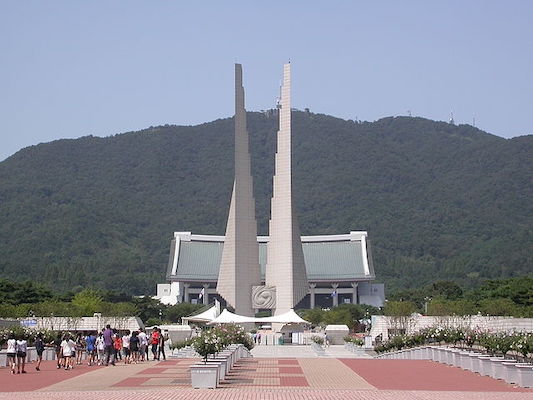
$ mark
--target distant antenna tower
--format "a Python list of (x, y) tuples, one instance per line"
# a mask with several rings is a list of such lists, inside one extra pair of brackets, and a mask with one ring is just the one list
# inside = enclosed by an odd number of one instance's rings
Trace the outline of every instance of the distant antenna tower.
[(407, 113), (410, 118), (412, 115), (411, 110), (407, 110)]
[(475, 127), (476, 125), (475, 117), (473, 117), (473, 125), (471, 126)]
[(453, 114), (453, 110), (450, 115), (449, 123), (453, 125), (455, 125), (454, 117)]

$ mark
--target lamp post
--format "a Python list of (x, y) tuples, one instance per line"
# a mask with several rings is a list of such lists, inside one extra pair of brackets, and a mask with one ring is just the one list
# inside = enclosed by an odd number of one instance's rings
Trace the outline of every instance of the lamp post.
[(425, 301), (424, 306), (425, 314), (427, 317), (428, 309), (428, 303), (431, 299), (430, 297), (426, 297), (424, 299)]

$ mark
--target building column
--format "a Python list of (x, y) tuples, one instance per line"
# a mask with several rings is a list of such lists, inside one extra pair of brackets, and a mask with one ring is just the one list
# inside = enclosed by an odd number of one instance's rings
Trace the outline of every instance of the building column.
[(203, 284), (204, 292), (202, 299), (204, 305), (208, 305), (209, 303), (208, 299), (209, 297), (208, 293), (209, 289), (209, 284)]
[(334, 291), (337, 293), (333, 296), (333, 307), (339, 306), (338, 305), (338, 294), (337, 289), (339, 285), (339, 284), (335, 284), (337, 283), (331, 285), (333, 290), (332, 289), (332, 293)]
[(353, 289), (352, 300), (352, 304), (358, 304), (358, 298), (357, 300), (358, 294), (358, 282), (352, 282), (351, 285)]
[(315, 291), (316, 285), (315, 283), (311, 283), (309, 284), (310, 298), (310, 308), (313, 309), (315, 308)]
[(189, 289), (190, 285), (189, 283), (185, 283), (183, 284), (184, 290), (184, 302), (190, 302), (189, 295)]

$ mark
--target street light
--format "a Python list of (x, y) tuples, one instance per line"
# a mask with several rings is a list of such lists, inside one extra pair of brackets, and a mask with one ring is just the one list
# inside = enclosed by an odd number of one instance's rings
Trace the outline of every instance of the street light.
[(425, 301), (424, 306), (425, 314), (427, 317), (428, 309), (428, 301), (432, 300), (431, 299), (430, 297), (425, 297), (424, 299)]

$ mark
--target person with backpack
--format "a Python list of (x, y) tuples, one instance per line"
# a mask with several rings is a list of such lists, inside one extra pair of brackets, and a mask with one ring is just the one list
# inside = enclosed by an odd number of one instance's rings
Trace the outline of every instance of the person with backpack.
[[(17, 374), (20, 374), (22, 371), (22, 374), (26, 374), (25, 367), (27, 348), (27, 341), (25, 337), (25, 335), (20, 335), (19, 339), (16, 341), (17, 359)], [(22, 366), (22, 370), (21, 372), (21, 368)]]
[(43, 340), (42, 335), (41, 333), (38, 333), (34, 342), (35, 350), (36, 348), (37, 358), (37, 363), (35, 367), (36, 371), (40, 371), (40, 367), (42, 360), (43, 353), (45, 348)]

